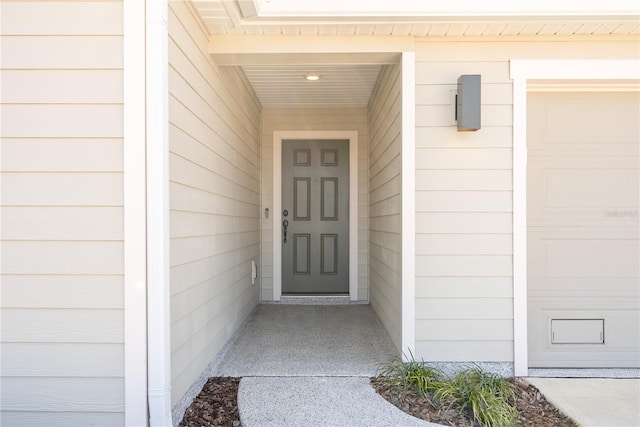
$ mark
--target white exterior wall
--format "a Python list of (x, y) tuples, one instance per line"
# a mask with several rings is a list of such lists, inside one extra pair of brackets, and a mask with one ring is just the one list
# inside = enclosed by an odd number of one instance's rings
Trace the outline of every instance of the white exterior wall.
[(369, 211), (370, 229), (370, 282), (371, 304), (389, 333), (397, 348), (401, 351), (402, 341), (402, 162), (401, 156), (402, 146), (402, 86), (401, 67), (397, 65), (390, 65), (383, 68), (371, 98), (368, 109), (371, 140), (369, 150), (369, 170), (370, 199)]
[[(509, 60), (514, 59), (561, 59), (630, 58), (637, 57), (637, 40), (624, 40), (588, 42), (551, 39), (542, 42), (454, 41), (422, 41), (417, 43), (416, 92), (416, 357), (431, 361), (486, 361), (513, 362), (512, 179), (512, 84), (509, 77)], [(462, 74), (482, 74), (482, 129), (476, 132), (460, 133), (451, 124), (451, 90), (456, 88), (456, 80)]]
[(262, 183), (261, 194), (262, 198), (261, 217), (262, 238), (261, 242), (262, 264), (261, 268), (262, 284), (261, 299), (265, 301), (273, 301), (273, 214), (267, 220), (263, 214), (266, 207), (273, 213), (273, 131), (325, 131), (354, 130), (358, 132), (358, 262), (358, 300), (366, 302), (369, 298), (368, 268), (368, 140), (367, 116), (365, 108), (327, 108), (313, 109), (309, 108), (291, 109), (265, 108), (262, 114)]
[(118, 2), (4, 2), (0, 4), (2, 54), (0, 63), (2, 84), (1, 103), (2, 170), (1, 179), (2, 230), (1, 261), (2, 284), (1, 345), (1, 425), (120, 425), (124, 423), (123, 268), (123, 73), (122, 3)]
[(260, 105), (238, 69), (222, 69), (216, 66), (207, 51), (207, 35), (195, 12), (184, 2), (171, 2), (169, 16), (170, 225), (171, 293), (171, 347), (172, 405), (176, 404), (258, 303), (259, 283), (251, 285), (251, 260), (260, 263), (260, 152), (259, 147)]

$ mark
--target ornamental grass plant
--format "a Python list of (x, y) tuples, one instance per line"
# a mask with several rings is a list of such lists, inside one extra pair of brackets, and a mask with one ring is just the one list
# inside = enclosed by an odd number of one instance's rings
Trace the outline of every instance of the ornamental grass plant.
[(412, 353), (404, 360), (399, 357), (384, 365), (379, 369), (379, 373), (389, 381), (405, 390), (412, 388), (435, 405), (445, 408), (453, 408), (462, 412), (468, 412), (475, 422), (486, 427), (507, 427), (515, 425), (517, 413), (515, 408), (511, 404), (514, 393), (513, 384), (505, 378), (495, 374), (484, 371), (478, 366), (463, 369), (450, 378), (441, 370), (436, 367), (427, 365), (422, 361), (416, 361)]
[(485, 427), (498, 427), (515, 425), (517, 415), (516, 410), (509, 402), (513, 401), (513, 387), (511, 383), (501, 376), (483, 371), (478, 366), (457, 372), (452, 380), (440, 383), (434, 394), (439, 401), (456, 406), (463, 411), (471, 411), (475, 420)]

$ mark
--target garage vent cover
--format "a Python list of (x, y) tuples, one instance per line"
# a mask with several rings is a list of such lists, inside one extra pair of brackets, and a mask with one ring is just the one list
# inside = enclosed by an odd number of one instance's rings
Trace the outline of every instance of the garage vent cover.
[(604, 319), (551, 319), (551, 344), (604, 344)]

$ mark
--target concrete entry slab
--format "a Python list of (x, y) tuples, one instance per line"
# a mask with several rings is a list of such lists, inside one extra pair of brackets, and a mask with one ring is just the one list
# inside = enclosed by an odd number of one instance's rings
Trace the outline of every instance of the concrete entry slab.
[(527, 380), (541, 391), (547, 400), (583, 427), (635, 427), (640, 425), (640, 379), (584, 378), (528, 378)]
[(250, 317), (216, 370), (215, 375), (241, 377), (262, 376), (375, 376), (380, 364), (388, 361), (399, 353), (371, 307), (367, 305), (269, 305), (259, 305)]

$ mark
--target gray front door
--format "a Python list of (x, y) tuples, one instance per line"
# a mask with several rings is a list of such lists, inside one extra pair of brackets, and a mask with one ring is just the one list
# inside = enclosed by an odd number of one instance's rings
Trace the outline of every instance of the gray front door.
[(282, 290), (284, 294), (348, 294), (349, 290), (349, 140), (283, 140), (282, 147), (282, 238)]

